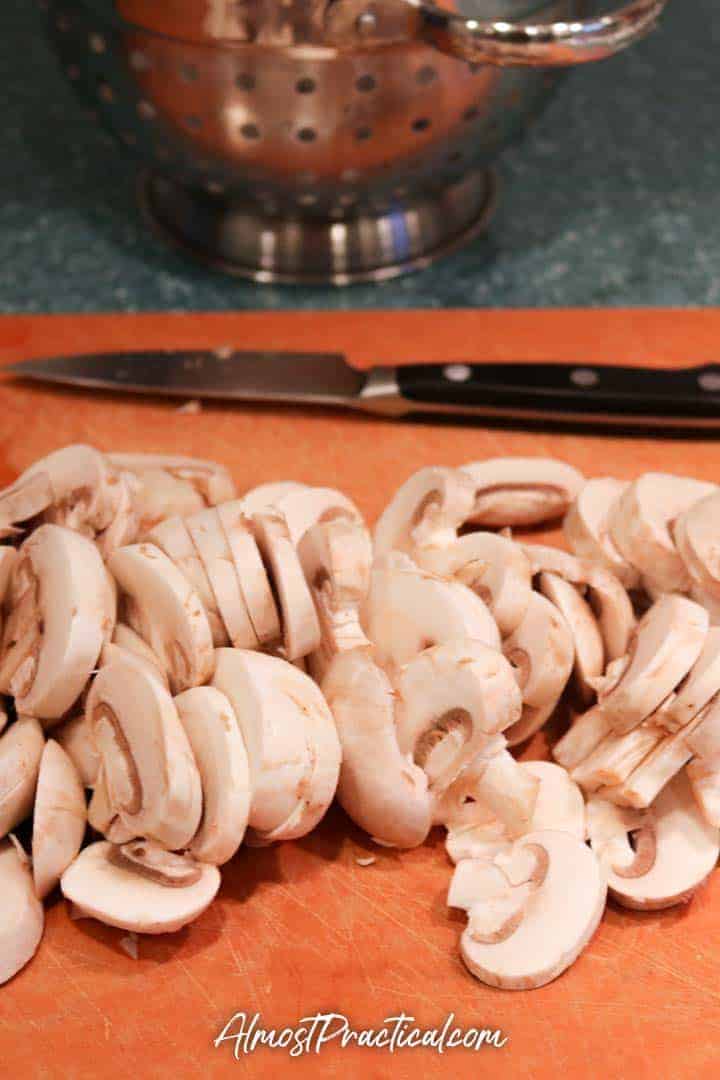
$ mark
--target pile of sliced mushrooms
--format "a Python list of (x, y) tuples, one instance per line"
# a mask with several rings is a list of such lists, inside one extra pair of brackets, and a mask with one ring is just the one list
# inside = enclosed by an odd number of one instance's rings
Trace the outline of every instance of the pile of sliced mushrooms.
[[(339, 491), (291, 482), (266, 484), (239, 497), (228, 471), (213, 462), (157, 455), (109, 454), (77, 444), (47, 455), (0, 495), (0, 730), (0, 983), (9, 979), (34, 955), (44, 930), (43, 900), (59, 886), (75, 917), (91, 917), (135, 935), (173, 932), (201, 915), (219, 891), (222, 867), (239, 849), (303, 837), (318, 824), (334, 799), (378, 845), (411, 849), (442, 825), (453, 872), (447, 904), (468, 914), (459, 949), (469, 971), (485, 984), (512, 990), (540, 987), (567, 969), (589, 942), (602, 917), (608, 893), (626, 908), (657, 909), (688, 901), (715, 867), (720, 851), (720, 487), (684, 477), (649, 472), (631, 483), (612, 478), (586, 479), (570, 465), (547, 458), (509, 458), (419, 470), (395, 493), (371, 536), (355, 504)], [(519, 761), (511, 752), (553, 719), (553, 732), (565, 716), (572, 721), (552, 747), (553, 761)], [(568, 550), (535, 543), (532, 529), (562, 518)]]

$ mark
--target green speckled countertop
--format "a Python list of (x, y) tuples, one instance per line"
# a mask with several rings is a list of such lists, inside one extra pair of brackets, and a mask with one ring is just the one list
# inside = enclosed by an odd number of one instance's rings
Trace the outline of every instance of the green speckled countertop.
[(0, 164), (0, 312), (277, 309), (302, 308), (606, 305), (712, 305), (720, 303), (720, 95), (717, 90), (720, 19), (716, 0), (672, 1), (660, 32), (623, 56), (573, 73), (525, 142), (502, 160), (503, 195), (490, 235), (428, 270), (391, 283), (340, 290), (257, 286), (228, 279), (189, 263), (160, 246), (139, 220), (134, 203), (133, 166), (104, 142), (80, 110), (45, 41), (39, 11), (26, 0), (5, 0), (0, 48), (0, 96), (4, 123)]

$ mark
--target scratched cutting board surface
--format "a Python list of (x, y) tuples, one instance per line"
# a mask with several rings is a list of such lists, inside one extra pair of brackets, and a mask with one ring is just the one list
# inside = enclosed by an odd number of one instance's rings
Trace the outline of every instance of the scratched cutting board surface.
[[(310, 838), (264, 850), (243, 850), (224, 871), (220, 897), (194, 925), (172, 936), (141, 939), (136, 962), (119, 948), (123, 933), (90, 921), (73, 922), (59, 897), (49, 903), (44, 940), (34, 961), (0, 992), (0, 1066), (3, 1076), (62, 1077), (297, 1076), (494, 1077), (698, 1077), (708, 1075), (720, 1058), (720, 873), (686, 907), (644, 916), (609, 906), (597, 935), (575, 966), (552, 985), (532, 992), (510, 993), (485, 988), (467, 974), (457, 953), (464, 917), (449, 914), (444, 901), (451, 871), (439, 832), (418, 850), (402, 853), (377, 848), (335, 808)], [(648, 469), (684, 472), (715, 481), (720, 475), (720, 442), (622, 438), (393, 423), (335, 412), (213, 405), (196, 415), (178, 415), (175, 402), (62, 392), (1, 381), (0, 484), (8, 483), (29, 462), (61, 444), (83, 440), (102, 448), (192, 454), (219, 459), (231, 468), (240, 491), (263, 481), (287, 478), (344, 488), (373, 521), (396, 486), (421, 465), (461, 463), (498, 454), (557, 455), (591, 475), (630, 477)], [(465, 312), (13, 318), (0, 319), (0, 364), (35, 356), (105, 349), (212, 346), (344, 350), (354, 363), (488, 359), (673, 364), (717, 362), (720, 352), (720, 312)], [(405, 1050), (391, 1056), (383, 1050), (326, 1048), (320, 1055), (290, 1061), (283, 1050), (261, 1050), (236, 1062), (229, 1043), (214, 1049), (213, 1041), (233, 1012), (261, 1013), (263, 1027), (283, 1027), (322, 1010), (346, 1014), (355, 1028), (371, 1028), (404, 1010), (423, 1027), (440, 1027), (451, 1011), (461, 1026), (500, 1028), (509, 1041), (501, 1050)], [(523, 756), (546, 753), (542, 736)], [(364, 867), (356, 861), (372, 853), (376, 862)]]

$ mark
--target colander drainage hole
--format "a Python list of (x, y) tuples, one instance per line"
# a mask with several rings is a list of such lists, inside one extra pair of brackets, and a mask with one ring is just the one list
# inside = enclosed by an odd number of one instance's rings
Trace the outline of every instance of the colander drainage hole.
[(362, 93), (363, 92), (367, 93), (373, 91), (377, 86), (376, 78), (369, 74), (364, 74), (358, 78), (355, 85), (357, 90)]
[(310, 77), (303, 77), (298, 80), (295, 85), (296, 93), (305, 94), (313, 93), (316, 89), (316, 83), (314, 79)]

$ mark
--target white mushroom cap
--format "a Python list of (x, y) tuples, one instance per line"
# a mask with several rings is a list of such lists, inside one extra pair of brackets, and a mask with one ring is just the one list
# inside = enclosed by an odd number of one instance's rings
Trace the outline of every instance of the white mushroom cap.
[(29, 815), (32, 809), (39, 769), (45, 741), (42, 729), (36, 719), (22, 716), (0, 736), (0, 839), (6, 835)]
[(508, 538), (495, 533), (477, 532), (463, 536), (447, 546), (418, 548), (417, 561), (421, 568), (440, 576), (454, 578), (474, 591), (488, 606), (496, 622), (501, 635), (506, 636), (518, 627), (526, 613), (532, 589), (530, 563), (521, 546)]
[(154, 934), (174, 932), (197, 918), (210, 904), (217, 894), (221, 879), (217, 867), (209, 864), (195, 864), (199, 869), (198, 879), (187, 885), (174, 885), (171, 880), (164, 884), (117, 856), (117, 850), (108, 842), (99, 842), (86, 847), (65, 872), (61, 880), (62, 894), (86, 916), (95, 918), (109, 925), (133, 932)]
[(53, 730), (53, 737), (62, 748), (74, 766), (83, 786), (92, 789), (97, 779), (100, 761), (90, 724), (84, 711), (69, 717)]
[(705, 760), (714, 761), (720, 757), (720, 694), (717, 694), (705, 707), (699, 717), (699, 722), (689, 731), (684, 732), (687, 744), (694, 755)]
[(341, 492), (335, 489), (315, 487), (304, 485), (294, 485), (286, 491), (276, 491), (270, 503), (261, 504), (261, 497), (266, 500), (268, 489), (284, 485), (263, 485), (262, 489), (255, 489), (250, 498), (246, 496), (243, 500), (246, 515), (251, 516), (258, 512), (274, 512), (279, 514), (285, 519), (293, 544), (298, 545), (310, 528), (318, 524), (338, 520), (354, 521), (362, 525), (363, 519), (354, 503)]
[(515, 669), (516, 678), (523, 697), (523, 717), (506, 733), (510, 746), (519, 743), (539, 729), (557, 705), (571, 673), (574, 660), (574, 646), (572, 634), (564, 617), (558, 609), (542, 595), (533, 592), (525, 617), (517, 629), (503, 643), (503, 652)]
[(286, 658), (291, 661), (307, 655), (319, 647), (321, 639), (321, 632), (314, 604), (295, 548), (292, 543), (285, 519), (274, 511), (254, 515), (252, 520), (253, 530), (261, 555), (274, 585), (281, 613), (284, 649)]
[(248, 753), (252, 798), (248, 824), (264, 840), (289, 839), (306, 834), (323, 816), (333, 798), (337, 784), (340, 765), (340, 745), (330, 711), (320, 691), (310, 678), (285, 660), (245, 650), (218, 649), (213, 683), (230, 701)]
[[(142, 638), (126, 624), (118, 622), (115, 627), (112, 642), (116, 647), (134, 655), (141, 660), (143, 660), (153, 668), (163, 683), (169, 688), (168, 680), (162, 661)], [(106, 646), (102, 652), (105, 654)]]
[(224, 625), (231, 645), (240, 648), (257, 648), (259, 644), (242, 590), (228, 541), (217, 508), (209, 508), (187, 518), (185, 523), (202, 563), (212, 590), (215, 606)]
[(490, 844), (494, 850), (509, 844), (512, 839), (529, 831), (538, 798), (539, 780), (522, 767), (503, 746), (498, 749), (496, 735), (464, 769), (436, 803), (434, 822), (445, 824), (450, 831), (476, 829), (475, 841), (481, 849)]
[(675, 521), (673, 528), (673, 536), (679, 552), (688, 572), (695, 583), (713, 596), (716, 601), (720, 601), (720, 492), (716, 492), (698, 500)]
[(695, 584), (691, 587), (689, 596), (707, 610), (711, 626), (720, 626), (720, 599), (702, 587)]
[(420, 570), (406, 555), (396, 552), (377, 561), (371, 575), (371, 584), (364, 615), (366, 630), (376, 649), (376, 659), (381, 666), (391, 669), (399, 668), (428, 646), (469, 637), (495, 649), (500, 649), (500, 636), (495, 621), (482, 600), (465, 585), (436, 577)]
[(214, 593), (203, 561), (190, 533), (186, 521), (178, 516), (173, 516), (158, 523), (144, 537), (145, 542), (155, 545), (166, 555), (183, 575), (196, 592), (200, 600), (210, 626), (214, 647), (228, 644), (229, 638), (228, 632), (220, 615)]
[(626, 589), (636, 588), (639, 583), (639, 574), (635, 567), (623, 556), (611, 537), (609, 530), (609, 516), (612, 506), (628, 487), (628, 483), (612, 478), (592, 478), (586, 482), (568, 510), (563, 523), (564, 534), (569, 545), (576, 555), (603, 567), (612, 573)]
[(124, 594), (126, 620), (162, 661), (174, 693), (206, 681), (212, 671), (213, 659), (212, 639), (207, 617), (197, 594), (184, 576), (161, 550), (152, 544), (145, 543), (118, 549), (109, 557), (108, 565)]
[(108, 555), (116, 548), (132, 543), (137, 539), (140, 529), (140, 519), (136, 502), (140, 486), (138, 479), (130, 473), (120, 472), (116, 479), (117, 486), (116, 505), (112, 519), (106, 528), (97, 534), (95, 539), (103, 559), (107, 559)]
[(630, 484), (613, 505), (609, 514), (609, 527), (612, 538), (626, 560), (636, 567), (657, 590), (667, 592), (685, 592), (689, 587), (690, 579), (670, 533), (670, 524), (699, 500), (717, 490), (715, 486), (688, 478), (662, 473), (646, 473)]
[(432, 546), (443, 546), (455, 540), (458, 528), (467, 520), (472, 510), (474, 497), (474, 485), (462, 471), (441, 467), (429, 467), (416, 472), (398, 489), (376, 524), (374, 536), (374, 548), (377, 556), (383, 556), (392, 551), (402, 551), (414, 556), (417, 547)]
[(122, 493), (117, 476), (102, 453), (90, 446), (78, 444), (64, 447), (50, 454), (33, 464), (20, 478), (19, 485), (35, 477), (48, 477), (53, 500), (44, 510), (47, 521), (86, 533), (91, 536), (106, 529), (113, 519)]
[(687, 901), (713, 870), (720, 853), (720, 832), (704, 820), (695, 802), (686, 777), (681, 772), (658, 796), (651, 808), (645, 812), (629, 811), (593, 797), (587, 806), (589, 830), (592, 847), (605, 869), (611, 894), (623, 906), (636, 909), (655, 910)]
[(276, 509), (279, 502), (286, 496), (292, 493), (308, 490), (308, 485), (300, 482), (290, 481), (277, 481), (259, 485), (246, 492), (238, 502), (242, 503), (245, 515), (251, 516), (255, 513)]
[(43, 512), (52, 503), (53, 493), (50, 477), (44, 472), (28, 477), (24, 474), (9, 487), (0, 492), (0, 540), (18, 535), (25, 524)]
[(442, 791), (480, 751), (488, 736), (501, 732), (518, 720), (521, 709), (521, 697), (510, 665), (498, 651), (470, 639), (458, 639), (425, 650), (408, 663), (399, 673), (397, 680), (396, 730), (400, 752), (411, 756), (426, 772), (432, 789)]
[(592, 701), (595, 695), (590, 680), (602, 675), (605, 666), (604, 645), (597, 622), (589, 605), (575, 587), (556, 574), (542, 572), (539, 583), (541, 592), (558, 608), (571, 632), (574, 645), (574, 675), (581, 700), (587, 705)]
[(96, 664), (104, 639), (111, 631), (108, 607), (110, 601), (106, 571), (95, 545), (85, 537), (60, 526), (50, 524), (39, 527), (24, 543), (12, 577), (11, 596), (15, 589), (13, 611), (6, 623), (2, 663), (0, 667), (0, 689), (14, 693), (18, 710), (48, 721), (58, 721), (78, 698)]
[[(546, 761), (517, 762), (517, 768), (532, 780), (539, 781), (534, 787), (534, 805), (523, 833), (550, 830), (567, 832), (581, 840), (585, 840), (586, 834), (585, 804), (581, 790), (562, 767)], [(497, 816), (484, 814), (478, 822), (467, 819), (465, 823), (449, 825), (445, 848), (455, 864), (463, 859), (474, 859), (492, 857), (511, 844), (514, 835)], [(477, 802), (470, 810), (479, 808), (482, 815), (483, 805)]]
[(510, 457), (489, 459), (464, 465), (462, 471), (469, 474), (475, 487), (475, 505), (468, 519), (480, 526), (488, 528), (517, 527), (539, 524), (562, 516), (585, 482), (584, 477), (570, 465), (554, 459), (535, 457)]
[[(601, 920), (606, 900), (606, 884), (598, 860), (582, 841), (568, 833), (547, 830), (530, 833), (518, 841), (497, 868), (505, 878), (504, 888), (499, 878), (494, 893), (481, 884), (476, 902), (472, 903), (472, 889), (462, 898), (469, 914), (468, 925), (461, 938), (461, 955), (470, 972), (483, 982), (504, 989), (528, 989), (544, 985), (557, 977), (570, 966), (588, 944)], [(474, 861), (462, 860), (454, 874), (466, 876)]]
[(218, 506), (218, 513), (226, 536), (247, 608), (256, 636), (261, 645), (273, 645), (281, 639), (280, 619), (270, 583), (252, 529), (252, 522), (245, 516), (243, 500), (235, 500)]
[(175, 698), (175, 706), (193, 752), (200, 775), (203, 795), (203, 813), (200, 826), (189, 847), (190, 854), (200, 861), (220, 865), (232, 857), (242, 842), (249, 815), (251, 796), (248, 758), (243, 739), (230, 702), (222, 693), (212, 686), (192, 688)]
[(236, 490), (228, 469), (214, 462), (180, 456), (136, 453), (114, 453), (107, 455), (108, 459), (118, 469), (132, 473), (141, 479), (142, 487), (137, 499), (137, 506), (143, 531), (167, 517), (177, 514), (181, 516), (195, 512), (206, 506), (216, 505), (236, 497)]
[(42, 903), (35, 894), (32, 876), (27, 860), (12, 839), (0, 841), (0, 893), (3, 899), (0, 908), (0, 984), (7, 982), (33, 957), (41, 940), (44, 926), (44, 913)]
[(720, 758), (716, 756), (712, 759), (696, 758), (687, 765), (685, 772), (697, 805), (705, 821), (714, 828), (720, 828)]
[(137, 836), (155, 839), (170, 849), (184, 848), (190, 843), (199, 826), (202, 807), (201, 781), (188, 740), (171, 697), (158, 679), (135, 661), (124, 659), (100, 670), (88, 694), (86, 711), (99, 753), (111, 808), (126, 830)]
[(333, 714), (342, 747), (342, 763), (337, 793), (338, 801), (354, 822), (379, 842), (389, 846), (412, 848), (424, 842), (431, 828), (433, 801), (425, 772), (413, 762), (411, 755), (400, 751), (395, 726), (394, 691), (386, 675), (366, 651), (361, 649), (337, 654), (321, 686)]
[(720, 693), (720, 627), (709, 627), (703, 648), (697, 660), (687, 675), (677, 688), (676, 694), (666, 710), (663, 710), (662, 720), (665, 730), (670, 732), (677, 731), (687, 726), (714, 697)]
[(42, 900), (57, 885), (61, 876), (77, 855), (82, 845), (87, 817), (84, 791), (78, 773), (69, 757), (59, 744), (51, 739), (45, 745), (41, 759), (35, 798), (32, 837), (32, 855), (33, 877), (37, 896)]

